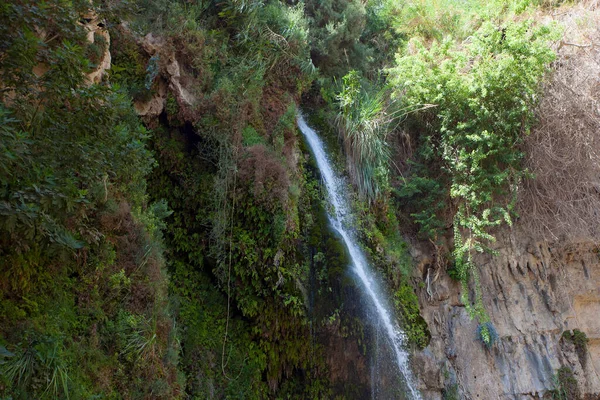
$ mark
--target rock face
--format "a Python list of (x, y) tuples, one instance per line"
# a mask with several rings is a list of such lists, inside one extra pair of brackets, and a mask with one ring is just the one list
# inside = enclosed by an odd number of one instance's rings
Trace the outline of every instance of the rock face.
[(189, 83), (189, 80), (182, 79), (184, 74), (175, 53), (174, 49), (166, 44), (162, 38), (154, 36), (151, 32), (142, 39), (138, 39), (138, 43), (145, 53), (156, 61), (157, 75), (154, 84), (156, 89), (152, 97), (143, 101), (135, 101), (134, 106), (137, 113), (147, 121), (150, 121), (160, 115), (164, 110), (166, 106), (168, 93), (172, 93), (178, 104), (182, 109), (192, 109), (197, 102), (197, 100), (190, 89), (185, 85), (184, 81)]
[(96, 65), (96, 67), (93, 71), (86, 75), (86, 79), (89, 84), (93, 84), (100, 83), (105, 74), (111, 67), (110, 36), (104, 21), (100, 20), (94, 12), (91, 12), (81, 18), (80, 24), (83, 26), (87, 33), (87, 41), (93, 44), (99, 38), (103, 39), (104, 42), (102, 46), (103, 50), (99, 60)]
[[(484, 301), (499, 338), (491, 349), (486, 349), (477, 336), (477, 323), (470, 320), (464, 305), (460, 301), (460, 286), (443, 271), (431, 286), (431, 296), (422, 288), (420, 295), (423, 316), (428, 323), (433, 337), (427, 349), (415, 356), (414, 362), (425, 399), (453, 398), (452, 393), (466, 399), (526, 399), (541, 398), (556, 386), (556, 376), (558, 368), (567, 367), (572, 370), (580, 393), (587, 398), (600, 398), (600, 254), (600, 247), (588, 242), (566, 244), (530, 243), (526, 236), (508, 232), (498, 239), (498, 256), (482, 256), (478, 262)], [(577, 329), (585, 333), (589, 339), (586, 351), (578, 351), (572, 341), (562, 338), (563, 332)], [(417, 365), (427, 365), (427, 371), (421, 371)]]

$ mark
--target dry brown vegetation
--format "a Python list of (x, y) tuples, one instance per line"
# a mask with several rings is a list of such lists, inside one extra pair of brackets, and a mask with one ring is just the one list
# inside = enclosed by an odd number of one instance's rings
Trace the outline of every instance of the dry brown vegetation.
[(598, 2), (594, 1), (555, 11), (553, 16), (565, 25), (564, 37), (557, 45), (557, 60), (554, 65), (554, 71), (545, 86), (543, 96), (537, 112), (539, 123), (525, 139), (524, 147), (526, 168), (534, 174), (533, 178), (525, 179), (519, 192), (518, 212), (521, 216), (520, 224), (530, 235), (550, 240), (597, 238), (600, 234), (600, 110), (598, 101), (600, 93), (600, 14)]
[(286, 205), (288, 200), (289, 174), (278, 158), (262, 144), (250, 147), (247, 152), (248, 156), (242, 161), (240, 169), (240, 178), (241, 182), (253, 183), (253, 191), (255, 199), (261, 203), (270, 204), (274, 203), (274, 198), (278, 198), (281, 204)]

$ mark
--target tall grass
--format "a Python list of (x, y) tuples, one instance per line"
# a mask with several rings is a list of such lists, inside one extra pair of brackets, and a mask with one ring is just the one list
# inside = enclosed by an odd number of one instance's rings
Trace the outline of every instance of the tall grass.
[(344, 86), (338, 97), (340, 110), (336, 118), (336, 124), (340, 135), (343, 141), (351, 179), (355, 183), (360, 194), (370, 201), (374, 201), (384, 192), (384, 188), (387, 184), (387, 164), (390, 154), (386, 139), (391, 120), (388, 114), (383, 92), (370, 93), (360, 88), (360, 79), (356, 71), (352, 71), (344, 77)]
[(61, 356), (61, 346), (59, 342), (53, 339), (46, 339), (39, 342), (35, 341), (23, 350), (19, 349), (15, 354), (6, 351), (6, 349), (1, 353), (2, 359), (0, 359), (0, 371), (8, 381), (14, 384), (16, 388), (23, 389), (28, 389), (32, 385), (44, 385), (42, 394), (42, 398), (54, 399), (58, 398), (63, 394), (65, 399), (69, 399), (69, 375), (68, 370)]

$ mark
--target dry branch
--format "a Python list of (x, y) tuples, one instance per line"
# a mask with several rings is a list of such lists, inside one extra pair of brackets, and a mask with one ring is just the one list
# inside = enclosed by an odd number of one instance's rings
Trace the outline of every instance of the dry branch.
[[(524, 179), (519, 191), (518, 211), (521, 216), (520, 225), (535, 237), (553, 240), (600, 237), (600, 114), (597, 101), (600, 90), (600, 73), (599, 54), (591, 40), (590, 45), (579, 45), (562, 41), (554, 73), (544, 89), (544, 95), (537, 111), (539, 123), (525, 140), (524, 147), (526, 156), (525, 165), (534, 175), (534, 179)], [(562, 44), (572, 46), (563, 48)]]

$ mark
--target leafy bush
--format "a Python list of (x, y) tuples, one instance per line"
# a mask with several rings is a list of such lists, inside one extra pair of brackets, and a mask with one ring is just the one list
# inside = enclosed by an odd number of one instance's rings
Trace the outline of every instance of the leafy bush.
[[(473, 261), (474, 253), (489, 251), (489, 243), (495, 240), (490, 230), (503, 223), (511, 224), (514, 205), (514, 189), (526, 173), (521, 167), (522, 154), (517, 149), (524, 135), (528, 132), (534, 119), (533, 111), (537, 101), (540, 83), (554, 56), (548, 42), (555, 37), (555, 31), (545, 26), (538, 27), (524, 20), (501, 30), (490, 23), (484, 23), (466, 44), (458, 45), (448, 39), (441, 42), (433, 42), (429, 49), (416, 39), (411, 45), (416, 50), (398, 58), (396, 67), (389, 71), (398, 97), (411, 109), (432, 105), (412, 117), (416, 128), (421, 130), (419, 157), (431, 169), (427, 174), (409, 179), (402, 194), (416, 204), (428, 206), (415, 215), (426, 233), (434, 237), (438, 233), (435, 228), (445, 226), (448, 222), (435, 219), (441, 217), (438, 208), (439, 200), (429, 200), (421, 188), (424, 182), (430, 182), (432, 178), (445, 185), (439, 192), (440, 196), (448, 195), (452, 200), (454, 239), (454, 261), (463, 286), (463, 299), (473, 317), (478, 317), (483, 324), (489, 321), (482, 304), (478, 273)], [(474, 306), (470, 306), (468, 284), (472, 276), (475, 284)]]

